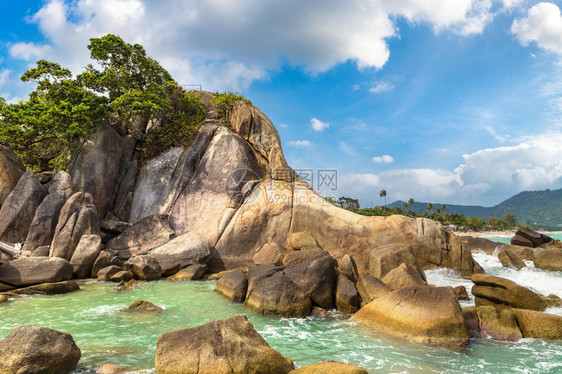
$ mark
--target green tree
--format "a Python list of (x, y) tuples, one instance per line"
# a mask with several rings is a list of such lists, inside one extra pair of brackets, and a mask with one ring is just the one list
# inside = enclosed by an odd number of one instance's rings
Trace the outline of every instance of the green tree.
[(432, 203), (428, 203), (426, 206), (425, 210), (426, 214), (426, 216), (430, 216), (432, 214), (434, 209), (434, 205)]
[(352, 212), (358, 211), (360, 207), (358, 199), (354, 199), (349, 197), (339, 197), (337, 201), (338, 206), (347, 210), (354, 211)]
[(387, 191), (384, 189), (380, 191), (379, 196), (382, 198), (384, 198), (384, 206), (386, 209), (386, 201)]
[(515, 215), (512, 213), (507, 213), (500, 219), (506, 224), (507, 228), (512, 229), (516, 227), (517, 225), (517, 221)]

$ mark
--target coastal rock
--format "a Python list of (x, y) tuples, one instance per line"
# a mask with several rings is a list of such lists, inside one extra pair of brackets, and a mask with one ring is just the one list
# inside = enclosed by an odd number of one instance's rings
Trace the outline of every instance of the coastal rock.
[(284, 267), (269, 265), (260, 265), (256, 266), (249, 267), (247, 274), (248, 284), (246, 296), (246, 300), (250, 295), (254, 289), (262, 280), (267, 278), (284, 269)]
[(273, 265), (282, 265), (286, 253), (280, 245), (275, 242), (270, 242), (272, 243), (267, 243), (261, 246), (253, 257), (252, 259), (255, 264), (260, 265), (272, 264)]
[(549, 340), (562, 340), (562, 316), (522, 309), (513, 309), (513, 313), (514, 313), (524, 338), (533, 338)]
[(132, 272), (127, 270), (120, 270), (109, 277), (109, 281), (117, 283), (126, 282), (133, 280), (134, 276)]
[(130, 368), (125, 367), (107, 363), (102, 365), (100, 369), (95, 373), (98, 374), (118, 374), (126, 372), (130, 370)]
[(167, 276), (177, 273), (180, 269), (190, 265), (199, 264), (203, 264), (210, 255), (210, 245), (201, 235), (196, 232), (189, 232), (173, 239), (167, 243), (151, 251), (149, 256), (157, 260), (161, 267), (162, 271), (162, 276)]
[(168, 278), (170, 280), (197, 280), (201, 279), (204, 275), (207, 269), (207, 265), (203, 264), (194, 264), (180, 270), (176, 273)]
[(385, 246), (379, 247), (372, 250), (370, 254), (370, 269), (369, 273), (376, 278), (382, 279), (393, 270), (404, 264), (415, 270), (418, 274), (418, 278), (425, 280), (425, 276), (422, 271), (414, 253), (408, 245), (398, 244), (391, 244)]
[(212, 373), (221, 374), (238, 373), (242, 374), (259, 373), (285, 374), (294, 369), (293, 363), (271, 348), (242, 314), (223, 320), (214, 321), (197, 327), (175, 331), (161, 335), (158, 340), (155, 362), (156, 370), (159, 374), (178, 373)]
[(100, 269), (97, 273), (97, 279), (100, 281), (110, 281), (113, 276), (119, 272), (123, 271), (123, 269), (119, 266), (115, 265), (111, 265)]
[(149, 253), (153, 249), (162, 246), (171, 240), (175, 235), (174, 231), (170, 228), (167, 215), (156, 215), (146, 217), (137, 222), (131, 227), (116, 237), (110, 240), (107, 244), (107, 248), (118, 251), (120, 257), (126, 259), (131, 257)]
[(475, 284), (472, 288), (471, 292), (475, 297), (475, 302), (476, 306), (486, 305), (490, 305), (500, 309), (509, 307), (513, 308), (528, 309), (541, 311), (545, 310), (548, 305), (545, 297), (515, 283), (515, 282), (499, 277), (483, 274), (475, 274), (470, 278)]
[(354, 283), (342, 274), (340, 274), (338, 278), (336, 291), (335, 298), (335, 304), (337, 309), (343, 313), (348, 314), (355, 313), (359, 308), (360, 301), (360, 297), (355, 287)]
[(127, 307), (124, 311), (129, 312), (154, 312), (158, 313), (163, 311), (164, 309), (150, 302), (142, 300), (137, 300)]
[(283, 265), (295, 265), (314, 260), (327, 256), (329, 256), (329, 253), (321, 249), (304, 249), (300, 250), (296, 250), (286, 254), (283, 260)]
[(301, 288), (282, 272), (275, 272), (272, 276), (261, 280), (255, 287), (246, 300), (246, 305), (253, 309), (257, 312), (266, 315), (274, 314), (286, 317), (303, 317), (309, 315), (312, 308), (312, 303), (310, 297), (301, 290)]
[(342, 362), (330, 361), (325, 361), (320, 363), (301, 367), (290, 372), (290, 374), (369, 374), (366, 370), (358, 366), (347, 364)]
[(229, 299), (230, 302), (237, 303), (242, 303), (245, 299), (248, 286), (248, 282), (246, 276), (242, 270), (243, 269), (234, 269), (226, 275), (219, 279), (216, 284), (214, 290), (220, 293)]
[(497, 254), (498, 258), (504, 267), (509, 267), (517, 269), (522, 269), (520, 268), (526, 267), (525, 263), (515, 255), (512, 251), (508, 249), (503, 248), (499, 250)]
[(421, 285), (425, 285), (427, 284), (424, 279), (422, 279), (418, 271), (412, 267), (402, 263), (401, 265), (388, 273), (383, 277), (382, 282), (387, 285), (389, 289), (393, 291), (402, 288), (410, 286)]
[(86, 142), (76, 154), (70, 167), (70, 173), (73, 191), (80, 192), (90, 193), (93, 199), (93, 203), (97, 208), (97, 216), (104, 217), (110, 207), (112, 201), (112, 197), (117, 185), (118, 178), (119, 166), (123, 150), (123, 140), (112, 127), (99, 127), (93, 137)]
[(479, 306), (477, 309), (477, 314), (479, 325), (480, 334), (483, 338), (488, 336), (496, 340), (507, 341), (517, 341), (523, 337), (516, 320), (513, 311), (510, 309), (505, 309), (499, 310), (491, 306)]
[[(553, 239), (549, 237), (534, 230), (525, 227), (521, 227), (516, 231), (515, 235), (511, 240), (511, 244), (516, 245), (526, 246), (533, 247), (537, 247), (543, 244), (551, 242)], [(529, 242), (532, 244), (528, 245), (528, 243)]]
[(100, 234), (99, 220), (97, 214), (97, 210), (93, 204), (93, 198), (91, 194), (87, 193), (77, 192), (70, 197), (65, 203), (61, 210), (51, 245), (50, 252), (50, 257), (58, 257), (70, 260), (82, 236), (90, 234), (96, 235)]
[(106, 250), (102, 250), (99, 254), (92, 267), (91, 276), (92, 278), (96, 278), (99, 271), (102, 269), (112, 265), (115, 265), (121, 268), (123, 264), (123, 260), (116, 256), (111, 252)]
[(23, 251), (35, 251), (35, 249), (41, 246), (48, 246), (51, 244), (57, 224), (60, 212), (66, 200), (66, 194), (59, 192), (54, 192), (46, 196), (36, 210), (32, 221), (24, 244), (22, 248)]
[(345, 276), (350, 280), (355, 283), (356, 283), (359, 277), (359, 273), (355, 261), (351, 255), (345, 254), (338, 262), (338, 268), (339, 272)]
[(526, 260), (532, 260), (534, 251), (530, 248), (526, 246), (512, 245), (495, 242), (481, 237), (461, 236), (460, 239), (464, 246), (468, 249), (473, 252), (482, 251), (490, 255), (494, 255), (495, 253), (500, 251), (504, 249), (509, 250), (515, 254), (519, 259)]
[(33, 173), (29, 171), (24, 173), (11, 193), (5, 200), (0, 209), (0, 241), (5, 241), (15, 243), (26, 237), (33, 219), (36, 210), (44, 198), (47, 194), (47, 190), (38, 180), (33, 177)]
[(521, 246), (526, 247), (534, 247), (533, 241), (526, 237), (521, 235), (517, 235), (516, 233), (512, 239), (511, 237), (510, 243), (513, 245)]
[(283, 271), (285, 275), (291, 279), (305, 294), (309, 296), (314, 304), (324, 309), (328, 309), (334, 307), (333, 290), (336, 288), (337, 276), (335, 268), (337, 262), (329, 255), (317, 259), (290, 266), (286, 266)]
[(68, 281), (64, 281), (52, 283), (44, 283), (40, 284), (17, 289), (13, 291), (14, 293), (22, 295), (22, 294), (31, 295), (35, 294), (48, 295), (62, 294), (71, 292), (81, 289), (75, 280), (68, 280)]
[(356, 284), (356, 287), (361, 298), (361, 308), (375, 299), (385, 295), (391, 292), (390, 288), (380, 280), (367, 273), (361, 273)]
[(562, 271), (562, 248), (541, 248), (536, 250), (535, 251), (533, 260), (535, 267), (541, 269), (545, 270), (558, 271)]
[(66, 333), (47, 328), (30, 325), (15, 327), (0, 343), (0, 372), (8, 374), (33, 373), (59, 373), (64, 374), (69, 373), (75, 369), (82, 353), (75, 343), (71, 335)]
[(104, 219), (100, 220), (100, 228), (105, 231), (107, 231), (113, 233), (120, 234), (131, 227), (132, 227), (132, 224), (125, 222), (113, 219)]
[(0, 264), (0, 282), (17, 287), (23, 287), (43, 283), (53, 283), (71, 279), (73, 270), (72, 265), (64, 259), (51, 257), (23, 257), (6, 263)]
[(460, 286), (454, 287), (454, 291), (456, 295), (458, 300), (461, 300), (466, 301), (470, 300), (468, 293), (466, 289), (463, 285), (458, 285)]
[(25, 171), (25, 167), (13, 151), (4, 146), (0, 145), (0, 206), (2, 206), (7, 197), (8, 197), (17, 184), (21, 177)]
[(136, 279), (141, 280), (149, 281), (156, 280), (160, 279), (162, 274), (162, 270), (158, 261), (152, 257), (146, 256), (135, 256), (126, 261), (124, 264), (125, 269), (131, 271)]
[(469, 342), (469, 336), (461, 309), (452, 288), (446, 287), (412, 286), (394, 291), (386, 295), (376, 299), (359, 310), (350, 320), (360, 322), (377, 330), (418, 343), (447, 346), (463, 346)]
[(304, 231), (300, 232), (294, 232), (289, 235), (287, 240), (288, 244), (288, 247), (295, 251), (299, 251), (304, 249), (313, 250), (321, 250), (320, 246), (312, 234), (308, 231)]
[(93, 266), (101, 251), (102, 247), (101, 237), (98, 235), (83, 235), (81, 238), (74, 252), (70, 261), (74, 269), (73, 276), (77, 279), (82, 279), (89, 278), (92, 272)]

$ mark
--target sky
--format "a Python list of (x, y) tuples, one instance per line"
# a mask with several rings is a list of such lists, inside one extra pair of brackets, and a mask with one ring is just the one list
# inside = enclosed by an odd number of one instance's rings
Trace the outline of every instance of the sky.
[(494, 0), (237, 0), (73, 0), (18, 1), (0, 0), (0, 95), (10, 102), (22, 101), (34, 87), (18, 78), (40, 58), (56, 62), (78, 74), (89, 62), (88, 39), (111, 33), (121, 36), (127, 43), (139, 43), (181, 84), (200, 84), (208, 91), (236, 91), (247, 97), (271, 119), (279, 132), (286, 157), (292, 167), (312, 176), (311, 184), (326, 196), (358, 198), (364, 208), (384, 204), (378, 193), (386, 189), (388, 202), (400, 199), (439, 203), (492, 206), (522, 191), (562, 188), (562, 1)]

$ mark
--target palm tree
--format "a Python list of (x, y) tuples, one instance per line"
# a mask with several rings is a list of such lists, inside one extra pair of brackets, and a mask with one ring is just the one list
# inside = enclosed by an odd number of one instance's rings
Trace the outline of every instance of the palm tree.
[(384, 202), (385, 209), (386, 207), (386, 199), (387, 193), (385, 189), (384, 189), (380, 191), (379, 195), (382, 199), (384, 196), (384, 198), (385, 204)]
[(411, 197), (408, 201), (407, 206), (408, 204), (408, 210), (409, 212), (411, 207), (412, 209), (412, 213), (415, 213), (415, 210), (413, 209), (414, 203), (414, 199), (412, 198)]
[(434, 209), (434, 207), (432, 203), (428, 203), (425, 209), (426, 213), (426, 216), (430, 216)]

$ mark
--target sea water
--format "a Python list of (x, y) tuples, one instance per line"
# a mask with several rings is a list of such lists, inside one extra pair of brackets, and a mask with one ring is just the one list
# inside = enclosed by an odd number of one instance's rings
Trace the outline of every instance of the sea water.
[[(31, 323), (71, 333), (83, 353), (76, 373), (95, 373), (105, 362), (127, 367), (129, 373), (153, 373), (157, 339), (163, 333), (179, 329), (197, 326), (207, 322), (244, 313), (257, 330), (272, 347), (293, 360), (298, 367), (328, 360), (342, 361), (364, 367), (372, 373), (562, 373), (562, 342), (548, 342), (537, 339), (523, 339), (518, 342), (497, 342), (490, 339), (472, 339), (468, 346), (459, 350), (425, 346), (400, 340), (347, 321), (348, 317), (334, 312), (327, 317), (287, 318), (255, 315), (241, 304), (233, 304), (213, 291), (215, 281), (173, 281), (163, 280), (145, 283), (127, 292), (116, 292), (114, 284), (89, 280), (80, 282), (81, 290), (64, 295), (44, 296), (28, 296), (0, 305), (0, 339), (17, 326)], [(483, 266), (487, 273), (508, 278), (544, 294), (554, 293), (562, 298), (562, 272), (551, 272), (535, 269), (530, 262), (526, 268), (520, 271), (503, 268), (496, 257), (478, 251), (473, 257)], [(473, 284), (449, 269), (437, 269), (426, 271), (428, 282), (440, 286), (455, 286), (462, 283), (469, 291)], [(152, 302), (165, 309), (160, 313), (127, 313), (122, 310), (138, 299)], [(562, 310), (551, 309), (546, 311), (562, 315)], [(474, 305), (472, 301), (462, 302), (463, 306)]]

